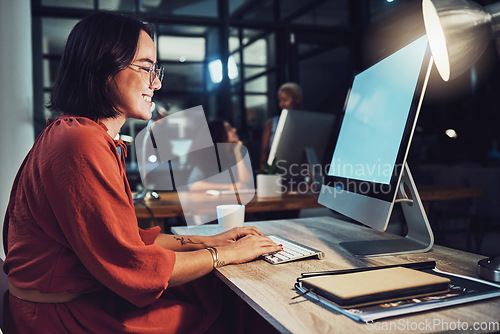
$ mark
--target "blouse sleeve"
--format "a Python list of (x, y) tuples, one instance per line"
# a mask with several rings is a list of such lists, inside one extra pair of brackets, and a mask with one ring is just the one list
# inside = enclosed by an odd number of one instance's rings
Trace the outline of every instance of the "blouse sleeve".
[(159, 235), (162, 227), (156, 226), (151, 228), (145, 229), (139, 229), (140, 236), (145, 245), (152, 245), (156, 239)]
[(117, 150), (111, 137), (97, 123), (87, 124), (81, 120), (58, 120), (47, 138), (52, 144), (51, 150), (47, 154), (46, 164), (41, 169), (41, 180), (50, 204), (70, 249), (74, 252), (93, 277), (112, 291), (139, 307), (149, 304), (159, 297), (166, 288), (175, 263), (175, 253), (153, 243), (159, 233), (159, 229), (143, 230), (139, 229), (131, 196)]

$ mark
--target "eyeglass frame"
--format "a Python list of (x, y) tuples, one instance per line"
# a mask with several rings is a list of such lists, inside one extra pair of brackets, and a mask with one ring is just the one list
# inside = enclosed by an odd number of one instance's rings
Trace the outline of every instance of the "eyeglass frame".
[(153, 86), (154, 84), (155, 79), (158, 78), (160, 82), (162, 82), (164, 75), (164, 68), (163, 66), (159, 66), (158, 63), (154, 63), (152, 67), (150, 68), (147, 67), (134, 64), (130, 64), (130, 66), (134, 66), (145, 71), (149, 73), (149, 75), (150, 85)]

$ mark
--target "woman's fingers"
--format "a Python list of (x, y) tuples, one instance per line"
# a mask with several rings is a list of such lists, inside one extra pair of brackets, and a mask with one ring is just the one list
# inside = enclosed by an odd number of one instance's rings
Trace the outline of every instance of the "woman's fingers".
[(257, 228), (253, 226), (246, 226), (241, 228), (244, 234), (251, 234), (260, 236), (264, 236), (264, 234)]

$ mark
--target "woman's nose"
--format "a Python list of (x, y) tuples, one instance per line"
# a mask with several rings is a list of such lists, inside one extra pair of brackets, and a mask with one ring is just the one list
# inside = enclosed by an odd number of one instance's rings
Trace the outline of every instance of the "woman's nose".
[(159, 78), (156, 77), (154, 81), (152, 87), (151, 85), (152, 89), (157, 90), (161, 89), (162, 85), (162, 83), (159, 79)]

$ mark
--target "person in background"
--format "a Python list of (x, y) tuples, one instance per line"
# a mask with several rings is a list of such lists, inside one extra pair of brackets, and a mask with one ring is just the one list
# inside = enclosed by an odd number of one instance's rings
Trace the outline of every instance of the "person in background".
[[(302, 89), (298, 84), (291, 82), (286, 82), (279, 87), (278, 92), (278, 99), (280, 110), (286, 109), (291, 110), (300, 109), (302, 98)], [(279, 119), (279, 115), (267, 120), (263, 130), (261, 145), (260, 168), (263, 169), (267, 161), (272, 143)]]
[(47, 127), (39, 136), (22, 164), (14, 181), (4, 222), (5, 270), (9, 283), (8, 308), (4, 321), (5, 333), (215, 333), (236, 332), (229, 324), (244, 324), (223, 311), (235, 308), (226, 304), (220, 281), (210, 274), (215, 267), (247, 262), (263, 254), (282, 249), (254, 227), (239, 227), (214, 236), (175, 236), (160, 233), (160, 228), (142, 229), (138, 227), (132, 196), (125, 172), (126, 147), (121, 140), (114, 140), (127, 118), (150, 119), (153, 94), (161, 88), (163, 69), (158, 66), (155, 46), (149, 26), (134, 18), (107, 12), (98, 12), (80, 20), (69, 35), (51, 98), (50, 109), (62, 113), (58, 119), (48, 121)]
[(247, 166), (243, 160), (242, 143), (237, 133), (237, 129), (232, 126), (229, 122), (221, 119), (217, 119), (209, 122), (208, 127), (214, 144), (223, 143), (234, 145), (218, 145), (218, 150), (219, 157), (223, 156), (222, 159), (228, 159), (232, 162), (231, 166), (236, 166), (236, 175), (233, 175), (235, 184), (223, 182), (217, 183), (204, 180), (210, 176), (203, 169), (203, 164), (195, 164), (190, 176), (190, 180), (189, 184), (191, 184), (190, 191), (221, 190), (234, 190), (234, 186), (239, 190), (253, 188), (253, 175), (251, 170), (251, 166)]
[(216, 119), (208, 123), (208, 127), (214, 143), (233, 143), (242, 144), (237, 132), (237, 129), (232, 126), (228, 121), (220, 119)]

